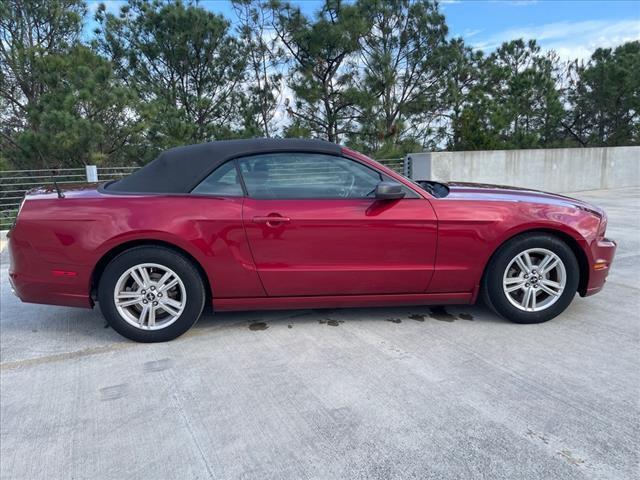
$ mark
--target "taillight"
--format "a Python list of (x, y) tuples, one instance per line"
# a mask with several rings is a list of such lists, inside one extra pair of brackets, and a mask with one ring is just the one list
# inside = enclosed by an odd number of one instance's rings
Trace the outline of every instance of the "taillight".
[(11, 229), (14, 228), (17, 222), (19, 216), (24, 205), (26, 198), (23, 198), (22, 202), (21, 202), (18, 210), (13, 222), (11, 226)]

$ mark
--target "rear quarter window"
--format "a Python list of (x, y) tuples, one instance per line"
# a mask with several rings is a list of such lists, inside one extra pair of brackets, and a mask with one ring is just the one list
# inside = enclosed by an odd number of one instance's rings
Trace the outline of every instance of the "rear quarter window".
[(204, 195), (227, 196), (243, 196), (244, 193), (240, 181), (235, 165), (233, 161), (229, 161), (216, 169), (210, 174), (197, 186), (193, 189), (191, 193)]

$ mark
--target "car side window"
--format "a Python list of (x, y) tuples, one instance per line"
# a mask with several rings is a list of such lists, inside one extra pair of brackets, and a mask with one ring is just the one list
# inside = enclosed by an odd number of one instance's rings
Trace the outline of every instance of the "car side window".
[(200, 194), (226, 196), (243, 196), (244, 193), (237, 172), (235, 165), (233, 161), (229, 161), (216, 169), (209, 175), (197, 186), (193, 189), (191, 193)]
[(377, 184), (381, 181), (380, 173), (355, 161), (336, 156), (310, 153), (278, 153), (276, 154), (262, 154), (238, 159), (238, 164), (244, 180), (249, 196), (259, 199), (315, 199), (372, 198)]

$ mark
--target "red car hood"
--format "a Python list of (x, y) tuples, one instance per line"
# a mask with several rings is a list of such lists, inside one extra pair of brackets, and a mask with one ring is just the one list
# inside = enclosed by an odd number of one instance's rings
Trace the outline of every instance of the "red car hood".
[(522, 202), (533, 203), (541, 203), (576, 208), (590, 212), (601, 217), (604, 215), (604, 211), (599, 207), (577, 199), (557, 194), (524, 188), (507, 186), (473, 183), (455, 182), (451, 182), (446, 184), (450, 190), (449, 195), (445, 198), (476, 200), (488, 200)]

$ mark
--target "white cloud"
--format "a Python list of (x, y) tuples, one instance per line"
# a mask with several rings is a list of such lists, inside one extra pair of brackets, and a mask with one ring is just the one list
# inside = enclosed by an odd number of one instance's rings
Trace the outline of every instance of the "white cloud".
[(467, 29), (463, 32), (462, 36), (467, 39), (477, 35), (483, 32), (483, 30), (479, 29)]
[(484, 38), (478, 38), (470, 42), (474, 48), (491, 51), (505, 41), (521, 38), (537, 40), (543, 49), (548, 50), (554, 49), (562, 59), (588, 58), (595, 49), (601, 47), (608, 48), (613, 47), (629, 41), (640, 40), (640, 20), (620, 20), (616, 21), (598, 20), (571, 22), (565, 21), (505, 30)]

